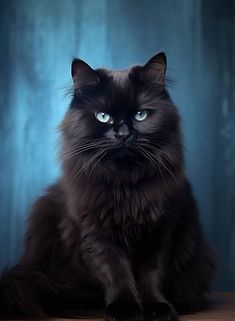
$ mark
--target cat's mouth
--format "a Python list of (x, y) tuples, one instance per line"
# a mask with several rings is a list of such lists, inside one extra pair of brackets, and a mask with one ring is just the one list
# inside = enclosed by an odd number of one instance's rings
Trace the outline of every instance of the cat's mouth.
[(134, 154), (134, 153), (133, 149), (131, 149), (128, 147), (124, 145), (123, 146), (117, 147), (110, 150), (110, 154), (114, 156), (123, 157), (128, 155), (130, 156)]
[(135, 144), (134, 144), (131, 142), (120, 142), (115, 144), (114, 144), (110, 150), (113, 154), (119, 153), (120, 155), (129, 154), (133, 154), (135, 152), (136, 148)]

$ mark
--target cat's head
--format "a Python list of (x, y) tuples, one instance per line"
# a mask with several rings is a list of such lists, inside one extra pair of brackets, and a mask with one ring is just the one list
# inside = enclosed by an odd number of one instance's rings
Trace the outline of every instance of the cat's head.
[(85, 171), (94, 171), (100, 167), (107, 168), (126, 168), (130, 170), (137, 166), (149, 168), (160, 166), (163, 172), (165, 166), (175, 158), (180, 145), (179, 132), (179, 119), (177, 111), (170, 98), (166, 88), (166, 81), (165, 77), (167, 64), (165, 54), (161, 52), (155, 55), (144, 66), (135, 66), (123, 71), (115, 71), (104, 69), (93, 69), (85, 62), (79, 59), (73, 59), (71, 71), (74, 84), (73, 95), (70, 107), (61, 126), (64, 139), (62, 159), (74, 164), (80, 172)]

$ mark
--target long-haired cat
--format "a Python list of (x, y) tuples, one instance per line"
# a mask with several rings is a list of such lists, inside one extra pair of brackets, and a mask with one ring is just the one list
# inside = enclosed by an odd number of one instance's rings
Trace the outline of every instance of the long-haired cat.
[(72, 100), (61, 126), (62, 138), (61, 158), (62, 170), (61, 178), (36, 201), (29, 217), (24, 254), (17, 266), (5, 271), (0, 279), (0, 317), (35, 317), (51, 315), (65, 315), (70, 312), (79, 315), (105, 316), (105, 320), (153, 320), (176, 321), (178, 313), (196, 310), (203, 306), (214, 269), (214, 256), (202, 233), (197, 207), (190, 184), (185, 174), (178, 112), (170, 97), (166, 87), (166, 57), (164, 53), (158, 53), (143, 66), (135, 66), (123, 71), (100, 69), (93, 70), (86, 62), (74, 58), (71, 69), (74, 85)]

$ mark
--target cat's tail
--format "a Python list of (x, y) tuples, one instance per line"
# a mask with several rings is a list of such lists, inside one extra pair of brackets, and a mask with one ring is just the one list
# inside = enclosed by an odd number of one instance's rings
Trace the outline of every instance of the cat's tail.
[(17, 266), (9, 270), (5, 270), (0, 278), (0, 320), (11, 320), (15, 317), (20, 318), (45, 318), (49, 316), (58, 316), (63, 317), (75, 316), (79, 318), (96, 318), (103, 317), (104, 313), (104, 301), (100, 295), (91, 288), (86, 287), (76, 288), (72, 289), (68, 287), (58, 286), (50, 281), (45, 275), (40, 272), (24, 267)]
[(5, 270), (0, 278), (0, 319), (9, 319), (15, 316), (20, 317), (45, 317), (45, 310), (43, 306), (43, 295), (47, 295), (51, 294), (56, 295), (56, 291), (50, 284), (47, 279), (42, 273), (29, 269), (26, 267), (15, 267), (9, 270)]

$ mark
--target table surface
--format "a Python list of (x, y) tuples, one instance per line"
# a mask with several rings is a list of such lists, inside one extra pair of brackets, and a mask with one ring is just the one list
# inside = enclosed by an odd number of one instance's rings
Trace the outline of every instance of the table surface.
[[(180, 317), (180, 321), (235, 321), (235, 292), (230, 292), (232, 293), (213, 293), (211, 296), (211, 302), (210, 306), (207, 310), (200, 312), (196, 314), (183, 316)], [(48, 321), (68, 321), (79, 320), (74, 318), (73, 319), (51, 318), (46, 320)], [(90, 320), (86, 319), (78, 319), (81, 321), (101, 321), (104, 319), (94, 319)], [(46, 321), (45, 319), (42, 321)]]

